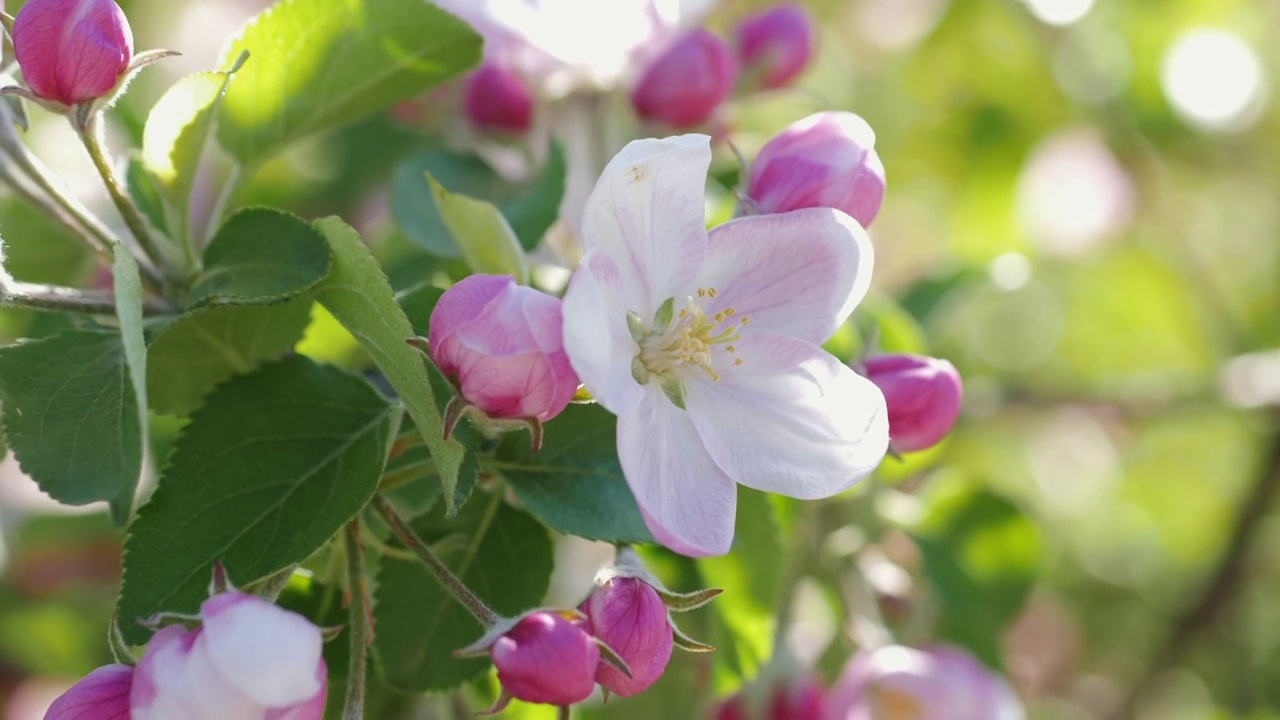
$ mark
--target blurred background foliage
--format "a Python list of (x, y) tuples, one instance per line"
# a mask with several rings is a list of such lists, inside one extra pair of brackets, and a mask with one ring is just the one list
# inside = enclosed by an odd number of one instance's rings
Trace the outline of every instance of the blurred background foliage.
[[(886, 466), (877, 482), (836, 503), (808, 509), (784, 500), (744, 495), (742, 512), (758, 514), (733, 557), (696, 563), (655, 552), (647, 560), (673, 589), (716, 583), (735, 589), (685, 622), (687, 632), (721, 647), (715, 659), (681, 655), (658, 686), (641, 696), (587, 709), (591, 718), (686, 717), (754, 675), (773, 650), (778, 603), (796, 615), (781, 635), (830, 682), (857, 640), (879, 630), (840, 622), (847, 610), (878, 615), (906, 641), (926, 629), (966, 645), (1009, 673), (1034, 718), (1070, 720), (1093, 718), (1280, 718), (1280, 518), (1272, 512), (1280, 468), (1280, 117), (1274, 106), (1280, 51), (1269, 39), (1280, 22), (1280, 1), (1263, 0), (812, 0), (823, 36), (820, 58), (797, 87), (735, 103), (727, 116), (729, 138), (749, 156), (782, 126), (821, 108), (853, 109), (873, 125), (890, 183), (886, 203), (871, 232), (878, 253), (874, 295), (832, 348), (852, 359), (864, 332), (878, 324), (881, 347), (951, 358), (967, 381), (966, 409), (954, 435), (942, 448)], [(110, 660), (104, 636), (118, 583), (121, 538), (101, 513), (67, 516), (39, 497), (9, 458), (0, 468), (0, 707), (14, 720), (33, 717), (67, 682)], [(389, 219), (389, 183), (398, 162), (429, 145), (425, 133), (389, 116), (305, 143), (263, 169), (241, 198), (311, 216), (338, 213), (363, 228), (399, 289), (456, 269), (400, 236)], [(136, 147), (148, 108), (174, 79), (212, 64), (221, 40), (267, 3), (254, 0), (123, 0), (140, 48), (170, 47), (185, 55), (143, 73), (112, 116), (115, 145)], [(18, 200), (2, 198), (0, 221), (9, 268), (21, 280), (87, 285), (104, 281), (85, 252)], [(83, 200), (114, 218), (65, 123), (32, 110), (31, 141)], [(300, 351), (357, 367), (362, 361), (337, 324), (317, 316)], [(575, 602), (594, 570), (589, 550), (567, 546), (560, 550), (562, 602)], [(0, 312), (3, 340), (57, 331), (66, 321), (54, 316)], [(719, 31), (764, 2), (723, 0), (710, 22)], [(179, 423), (161, 417), (154, 426), (152, 462), (162, 462)], [(785, 557), (807, 549), (814, 558), (808, 579), (792, 577)], [(418, 717), (448, 717), (449, 698), (426, 702)], [(725, 150), (716, 162), (720, 178), (733, 182), (733, 157)], [(543, 710), (516, 705), (510, 718), (550, 718)], [(387, 693), (384, 718), (412, 703)], [(861, 569), (853, 589), (837, 570), (852, 563)], [(815, 512), (830, 535), (808, 537)]]

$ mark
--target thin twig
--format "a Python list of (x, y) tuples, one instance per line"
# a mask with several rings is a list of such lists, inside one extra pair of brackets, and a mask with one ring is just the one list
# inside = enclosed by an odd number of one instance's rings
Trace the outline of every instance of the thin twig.
[(502, 618), (476, 596), (435, 554), (430, 548), (399, 516), (392, 505), (383, 496), (377, 495), (372, 504), (397, 536), (426, 566), (447, 591), (451, 594), (487, 628), (496, 624)]
[[(1273, 437), (1268, 461), (1243, 501), (1231, 536), (1214, 570), (1200, 592), (1175, 621), (1161, 648), (1155, 653), (1142, 676), (1132, 686), (1127, 696), (1111, 716), (1116, 720), (1132, 717), (1140, 700), (1151, 683), (1162, 671), (1181, 663), (1203, 634), (1214, 627), (1218, 620), (1231, 609), (1245, 578), (1248, 556), (1280, 490), (1280, 432)], [(1280, 424), (1280, 413), (1276, 413), (1273, 420)]]
[[(16, 281), (0, 270), (0, 307), (13, 307), (49, 311), (112, 315), (116, 313), (115, 299), (113, 293), (107, 291), (85, 290), (60, 286)], [(148, 298), (143, 305), (144, 315), (151, 316), (167, 314), (173, 311), (165, 302)]]
[(351, 643), (349, 669), (343, 720), (362, 720), (364, 713), (367, 661), (367, 653), (371, 631), (366, 603), (367, 595), (367, 580), (363, 565), (363, 550), (360, 544), (359, 519), (354, 519), (348, 524), (344, 535), (348, 570), (348, 590), (350, 595), (349, 620), (348, 625)]

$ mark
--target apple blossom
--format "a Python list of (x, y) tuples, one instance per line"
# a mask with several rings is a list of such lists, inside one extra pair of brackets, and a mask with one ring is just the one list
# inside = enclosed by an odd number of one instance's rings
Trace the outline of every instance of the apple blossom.
[(749, 76), (757, 79), (761, 86), (770, 89), (782, 87), (790, 83), (807, 67), (814, 52), (815, 32), (807, 10), (799, 4), (783, 4), (748, 17), (739, 24), (736, 35), (736, 48), (739, 61)]
[(888, 409), (892, 445), (895, 450), (906, 452), (921, 450), (934, 446), (948, 434), (957, 420), (961, 406), (963, 391), (960, 375), (953, 365), (945, 360), (915, 355), (884, 355), (870, 358), (863, 362), (868, 378), (880, 388), (885, 396)]
[(847, 318), (869, 285), (873, 250), (863, 229), (841, 212), (825, 209), (737, 219), (707, 232), (704, 225), (705, 180), (711, 157), (707, 135), (633, 141), (608, 164), (588, 202), (584, 219), (584, 259), (570, 282), (563, 304), (565, 348), (576, 371), (598, 402), (618, 416), (617, 446), (622, 469), (651, 532), (676, 552), (697, 556), (727, 553), (733, 537), (737, 484), (807, 499), (836, 495), (870, 473), (884, 457), (888, 441), (888, 417), (880, 390), (819, 347)]
[(491, 418), (550, 420), (569, 404), (579, 384), (563, 348), (561, 304), (559, 299), (517, 284), (512, 276), (470, 275), (447, 290), (436, 305), (430, 320), (429, 355), (443, 373), (456, 381), (461, 397)]
[(896, 646), (887, 646), (860, 652), (849, 661), (828, 696), (828, 708), (823, 720), (875, 720), (879, 718), (909, 718), (913, 720), (1021, 720), (1026, 716), (1021, 704), (1007, 683), (966, 652), (958, 648), (937, 646), (919, 649)]
[(758, 154), (752, 166), (748, 182), (747, 194), (757, 210), (764, 213), (780, 213), (802, 208), (827, 207), (840, 209), (867, 228), (878, 212), (885, 192), (885, 175), (883, 166), (874, 149), (875, 134), (866, 121), (853, 113), (831, 111), (816, 113), (794, 123), (768, 141)]
[(153, 637), (136, 670), (131, 693), (131, 720), (227, 720), (320, 720), (326, 701), (327, 670), (321, 655), (322, 638), (319, 629), (303, 617), (248, 594), (231, 591), (210, 597), (201, 607), (202, 627), (190, 631), (177, 624), (160, 629)]
[(483, 129), (514, 133), (526, 132), (532, 124), (533, 102), (529, 89), (518, 75), (496, 63), (488, 62), (473, 72), (465, 82), (463, 105), (463, 112), (471, 123)]
[(724, 42), (706, 30), (696, 29), (684, 35), (646, 68), (631, 93), (632, 105), (638, 115), (644, 119), (661, 122), (678, 129), (696, 126), (708, 120), (719, 106), (730, 96), (737, 78), (737, 65), (732, 53)]
[(557, 612), (539, 611), (523, 616), (512, 628), (496, 639), (489, 651), (505, 693), (519, 700), (564, 706), (585, 700), (594, 689), (594, 680), (600, 658), (600, 651), (595, 640), (586, 632), (583, 620), (572, 620)]
[(615, 86), (632, 72), (637, 62), (666, 46), (678, 29), (705, 13), (711, 4), (710, 0), (542, 0), (536, 3), (523, 0), (438, 0), (437, 4), (465, 20), (485, 37), (486, 58), (498, 61), (536, 83), (544, 94), (557, 97), (578, 89), (599, 89)]
[(39, 98), (69, 106), (100, 98), (110, 94), (129, 66), (133, 55), (133, 43), (131, 29), (121, 8), (111, 0), (30, 0), (18, 11), (12, 33), (15, 54), (28, 87)]
[(95, 670), (54, 701), (44, 716), (44, 720), (82, 720), (87, 717), (96, 720), (130, 720), (130, 695), (135, 668), (121, 664), (112, 664)]
[(673, 650), (673, 633), (668, 608), (655, 588), (640, 578), (619, 576), (604, 580), (583, 604), (582, 609), (588, 618), (591, 633), (614, 650), (630, 669), (630, 679), (610, 663), (601, 662), (595, 676), (596, 682), (612, 693), (625, 697), (644, 691), (661, 676), (669, 661)]

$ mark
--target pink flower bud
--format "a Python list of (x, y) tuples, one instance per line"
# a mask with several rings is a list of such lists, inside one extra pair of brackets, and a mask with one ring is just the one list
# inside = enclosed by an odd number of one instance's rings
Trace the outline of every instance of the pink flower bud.
[(920, 650), (899, 646), (888, 646), (858, 653), (848, 663), (828, 697), (828, 709), (824, 720), (860, 720), (883, 717), (920, 720), (1023, 720), (1025, 712), (1009, 685), (966, 652), (957, 648), (933, 647)]
[(132, 34), (123, 10), (111, 0), (30, 0), (18, 11), (13, 30), (14, 50), (25, 80), (31, 91), (39, 97), (67, 105), (73, 105), (103, 97), (113, 90), (133, 59)]
[(891, 443), (895, 450), (908, 452), (926, 449), (940, 442), (949, 432), (957, 420), (962, 402), (963, 388), (959, 373), (951, 363), (945, 360), (915, 355), (885, 355), (870, 358), (864, 362), (868, 378), (879, 387), (885, 395), (889, 418)]
[(44, 720), (82, 720), (89, 717), (98, 720), (130, 720), (130, 707), (129, 702), (134, 672), (133, 668), (125, 665), (116, 664), (101, 667), (95, 670), (54, 701), (44, 716)]
[(817, 113), (792, 124), (770, 140), (759, 153), (751, 169), (747, 193), (760, 212), (769, 214), (813, 207), (825, 207), (843, 210), (866, 228), (878, 213), (885, 191), (885, 175), (883, 166), (874, 149), (875, 134), (861, 117), (848, 112), (830, 111)]
[(253, 596), (233, 591), (211, 597), (201, 606), (202, 627), (188, 631), (176, 624), (156, 632), (137, 668), (131, 695), (132, 720), (162, 720), (180, 717), (198, 720), (233, 718), (244, 720), (321, 720), (326, 700), (327, 669), (321, 655), (322, 637), (318, 628), (301, 616)]
[(491, 658), (498, 671), (498, 677), (505, 691), (513, 697), (529, 702), (565, 706), (584, 700), (592, 693), (600, 652), (594, 640), (583, 627), (581, 621), (572, 621), (555, 612), (540, 611), (529, 614), (520, 619), (512, 629), (496, 640), (490, 650)]
[(784, 4), (748, 17), (739, 26), (737, 32), (737, 52), (739, 61), (764, 88), (772, 89), (787, 85), (807, 67), (814, 50), (814, 31), (808, 12), (799, 4)]
[(445, 292), (432, 313), (428, 340), (431, 358), (445, 375), (455, 379), (463, 398), (493, 418), (534, 418), (544, 422), (561, 412), (570, 402), (580, 383), (562, 346), (561, 300), (516, 283), (511, 276), (471, 275)]
[(824, 715), (826, 701), (822, 684), (810, 674), (795, 679), (791, 684), (780, 684), (774, 687), (769, 706), (769, 720), (820, 720)]
[(595, 676), (596, 682), (611, 692), (624, 697), (631, 696), (648, 688), (661, 676), (669, 661), (673, 648), (673, 634), (667, 606), (654, 588), (639, 578), (615, 577), (598, 586), (584, 604), (582, 609), (588, 617), (591, 633), (615, 651), (627, 665), (633, 676), (629, 678), (611, 664), (601, 661)]
[(509, 70), (493, 63), (485, 63), (468, 77), (465, 84), (463, 106), (464, 112), (469, 121), (482, 129), (513, 133), (522, 133), (528, 130), (532, 124), (533, 104), (531, 93), (521, 78)]
[(737, 78), (737, 64), (731, 51), (724, 42), (708, 31), (696, 28), (680, 38), (648, 66), (631, 92), (632, 106), (641, 118), (664, 123), (676, 129), (690, 128), (708, 120), (716, 109), (730, 96)]

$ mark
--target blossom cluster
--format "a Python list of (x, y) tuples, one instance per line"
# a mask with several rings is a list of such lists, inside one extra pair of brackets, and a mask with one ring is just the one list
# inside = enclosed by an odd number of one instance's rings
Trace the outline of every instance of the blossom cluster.
[[(742, 75), (746, 88), (775, 89), (789, 85), (807, 68), (815, 51), (815, 31), (807, 12), (798, 4), (779, 5), (746, 18), (737, 26), (731, 43), (696, 24), (709, 8), (709, 2), (656, 2), (652, 0), (623, 0), (605, 5), (577, 0), (544, 1), (536, 10), (522, 3), (443, 0), (440, 4), (475, 26), (486, 38), (486, 61), (465, 79), (462, 110), (468, 121), (481, 130), (509, 134), (530, 131), (540, 104), (574, 91), (624, 88), (637, 117), (678, 131), (706, 124), (732, 95)], [(592, 38), (565, 30), (570, 27), (591, 27)]]
[[(888, 453), (920, 451), (942, 442), (958, 416), (963, 395), (959, 374), (947, 361), (922, 356), (869, 354), (846, 363), (823, 348), (870, 291), (875, 251), (868, 230), (884, 200), (886, 180), (870, 125), (852, 112), (822, 112), (792, 124), (764, 145), (742, 179), (738, 218), (706, 228), (706, 179), (713, 157), (711, 136), (697, 133), (630, 141), (593, 178), (593, 190), (571, 218), (582, 252), (561, 298), (518, 283), (513, 276), (475, 274), (452, 285), (435, 304), (426, 338), (406, 339), (425, 353), (457, 391), (442, 418), (446, 438), (464, 419), (488, 437), (528, 428), (538, 449), (543, 427), (574, 401), (595, 403), (617, 416), (616, 452), (623, 474), (652, 537), (672, 551), (692, 557), (723, 555), (733, 546), (738, 485), (807, 500), (839, 495), (874, 472)], [(311, 720), (324, 716), (328, 682), (320, 628), (266, 600), (222, 586), (202, 605), (198, 616), (161, 618), (141, 660), (97, 669), (55, 702), (45, 717), (56, 720), (82, 717)], [(491, 621), (483, 638), (458, 653), (489, 655), (504, 690), (495, 711), (511, 699), (569, 707), (596, 691), (627, 697), (647, 689), (664, 673), (674, 648), (710, 649), (680, 633), (670, 614), (706, 603), (718, 590), (679, 595), (666, 590), (625, 547), (578, 608), (541, 608)], [(732, 45), (693, 23), (702, 11), (691, 7), (669, 12), (650, 0), (608, 9), (636, 14), (635, 36), (607, 47), (623, 56), (606, 80), (624, 88), (635, 116), (665, 130), (706, 126), (738, 87), (778, 89), (802, 74), (813, 53), (813, 25), (798, 5), (776, 6), (739, 23)], [(946, 649), (881, 648), (856, 655), (836, 688), (827, 693), (811, 683), (773, 697), (770, 717), (823, 717), (845, 720), (888, 714), (916, 717), (1013, 718), (1006, 686), (961, 653)], [(111, 0), (31, 0), (14, 22), (13, 43), (28, 89), (19, 93), (75, 119), (96, 111), (118, 91), (138, 62), (125, 16)], [(471, 123), (489, 132), (526, 133), (555, 82), (607, 82), (599, 68), (537, 41), (542, 15), (526, 28), (488, 3), (446, 3), (488, 37), (486, 61), (465, 80), (463, 110)], [(735, 700), (719, 709), (719, 718), (746, 717)]]
[(704, 222), (705, 184), (712, 153), (707, 135), (633, 141), (607, 165), (588, 201), (582, 223), (584, 256), (561, 302), (505, 278), (472, 275), (445, 293), (432, 318), (430, 357), (455, 381), (464, 402), (481, 418), (542, 423), (565, 407), (580, 380), (595, 401), (618, 416), (617, 450), (625, 476), (654, 537), (671, 549), (690, 555), (723, 555), (732, 543), (737, 484), (808, 500), (838, 494), (875, 470), (895, 437), (894, 451), (922, 450), (943, 439), (960, 408), (960, 378), (947, 362), (906, 355), (867, 358), (861, 375), (820, 347), (845, 322), (870, 286), (874, 251), (864, 227), (876, 216), (884, 190), (884, 174), (867, 123), (849, 113), (822, 113), (789, 127), (763, 147), (748, 183), (746, 205), (755, 212), (706, 231)]

